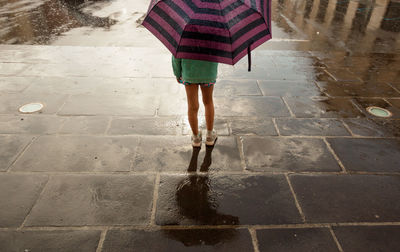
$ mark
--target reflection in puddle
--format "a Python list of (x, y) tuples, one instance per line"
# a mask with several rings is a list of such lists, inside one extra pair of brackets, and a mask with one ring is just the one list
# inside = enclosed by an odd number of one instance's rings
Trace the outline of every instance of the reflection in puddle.
[(5, 44), (48, 44), (57, 36), (71, 29), (84, 26), (101, 27), (109, 27), (116, 22), (110, 18), (96, 17), (83, 12), (82, 9), (87, 1), (81, 0), (0, 0), (0, 43)]

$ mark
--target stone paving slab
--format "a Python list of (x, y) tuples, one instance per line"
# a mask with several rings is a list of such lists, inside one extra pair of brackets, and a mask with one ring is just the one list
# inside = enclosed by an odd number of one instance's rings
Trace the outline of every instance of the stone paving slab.
[(350, 129), (352, 133), (360, 136), (365, 136), (386, 137), (400, 137), (400, 120), (381, 119), (369, 118), (361, 118), (359, 119), (345, 119), (344, 121)]
[(241, 96), (241, 97), (214, 97), (215, 110), (215, 114), (217, 115), (226, 117), (231, 116), (243, 116), (250, 117), (248, 116), (267, 117), (286, 117), (291, 116), (286, 106), (280, 97), (265, 97), (249, 96), (245, 97)]
[(25, 71), (30, 66), (29, 64), (19, 63), (10, 63), (0, 62), (0, 75), (5, 76), (13, 76), (18, 75)]
[(98, 94), (94, 95), (72, 95), (58, 113), (60, 115), (116, 115), (139, 116), (154, 116), (158, 103), (158, 99), (153, 96), (143, 96), (119, 94), (111, 95), (103, 95)]
[(352, 72), (345, 68), (339, 68), (335, 67), (335, 68), (330, 67), (324, 71), (326, 71), (328, 73), (337, 81), (339, 82), (344, 81), (361, 82), (361, 80), (358, 76), (358, 75)]
[(400, 141), (396, 139), (373, 139), (351, 138), (330, 138), (328, 141), (339, 158), (347, 170), (352, 171), (388, 172), (400, 172)]
[(397, 200), (400, 196), (400, 178), (396, 176), (362, 175), (298, 175), (289, 176), (301, 208), (305, 214), (306, 222), (319, 223), (346, 222), (395, 222), (400, 220), (399, 212), (400, 208), (400, 202)]
[(179, 117), (166, 117), (134, 118), (130, 118), (114, 117), (111, 122), (110, 128), (107, 133), (111, 135), (126, 135), (130, 134), (145, 135), (175, 135), (180, 134), (182, 127), (182, 119)]
[(16, 93), (21, 92), (27, 88), (31, 84), (29, 79), (27, 78), (14, 76), (10, 76), (4, 77), (5, 76), (0, 76), (0, 92), (7, 93)]
[(214, 97), (219, 96), (258, 96), (262, 95), (262, 94), (257, 84), (257, 80), (232, 80), (222, 79), (220, 80), (218, 79), (215, 85), (214, 92)]
[[(218, 136), (226, 136), (230, 135), (230, 132), (228, 123), (228, 119), (216, 117), (214, 119), (214, 128), (217, 132)], [(182, 126), (183, 126), (182, 130), (182, 134), (187, 135), (191, 135), (192, 133), (189, 122), (187, 116), (183, 116), (182, 119)], [(198, 120), (199, 130), (203, 130), (203, 137), (205, 137), (207, 132), (207, 128), (206, 123), (205, 116), (201, 116)]]
[(136, 147), (138, 144), (138, 137), (120, 137), (86, 136), (58, 136), (42, 136), (37, 139), (29, 146), (25, 152), (10, 169), (14, 171), (45, 171), (58, 172), (109, 171), (130, 171)]
[(99, 225), (144, 225), (149, 223), (151, 212), (155, 178), (151, 175), (62, 175), (51, 177), (39, 200), (33, 208), (26, 222), (25, 226), (76, 226)]
[(59, 117), (55, 116), (37, 115), (29, 115), (21, 114), (19, 115), (0, 115), (0, 134), (54, 134), (58, 132), (60, 128), (67, 118)]
[(10, 165), (14, 162), (21, 151), (28, 145), (32, 138), (32, 137), (28, 136), (6, 135), (0, 135), (0, 171), (4, 171), (8, 170)]
[(161, 176), (160, 186), (158, 192), (158, 196), (156, 218), (156, 224), (161, 225), (243, 225), (259, 224), (257, 225), (300, 223), (301, 219), (287, 182), (283, 175), (261, 176), (235, 175), (226, 176), (220, 175), (198, 175), (178, 176)]
[(19, 109), (22, 106), (29, 103), (39, 102), (44, 105), (43, 109), (38, 113), (42, 114), (55, 114), (60, 109), (63, 104), (67, 99), (68, 95), (63, 95), (43, 93), (18, 94), (0, 94), (0, 114), (20, 114)]
[(258, 81), (261, 90), (263, 95), (268, 96), (277, 96), (288, 97), (299, 96), (303, 97), (312, 96), (321, 96), (322, 94), (318, 87), (311, 81)]
[[(133, 171), (187, 171), (193, 152), (191, 141), (189, 136), (142, 136), (140, 139), (140, 143), (136, 151), (135, 160), (133, 166)], [(241, 165), (238, 143), (236, 137), (226, 137), (220, 136), (217, 141), (218, 147), (212, 151), (212, 163), (209, 169), (215, 171), (223, 170), (238, 171), (242, 170)], [(198, 158), (199, 162), (203, 159), (205, 152), (205, 145), (203, 142), (202, 147), (201, 154)], [(200, 168), (200, 163), (198, 165)]]
[(101, 231), (93, 230), (74, 231), (72, 230), (59, 230), (55, 231), (0, 231), (0, 242), (2, 251), (12, 252), (31, 251), (46, 251), (69, 252), (73, 251), (80, 252), (95, 252), (100, 238)]
[(343, 98), (328, 98), (324, 97), (311, 99), (307, 97), (285, 97), (285, 101), (286, 101), (296, 117), (305, 118), (321, 117), (324, 118), (351, 118), (360, 117), (364, 115), (352, 104), (351, 99)]
[(271, 118), (260, 119), (256, 117), (252, 118), (235, 118), (230, 120), (230, 124), (232, 133), (234, 135), (249, 135), (270, 136), (276, 136), (278, 135), (275, 128), (274, 124)]
[(246, 165), (246, 169), (253, 171), (291, 171), (295, 172), (310, 171), (340, 171), (340, 167), (329, 151), (326, 145), (322, 139), (292, 138), (262, 137), (243, 137), (243, 148)]
[[(186, 94), (176, 94), (171, 100), (171, 96), (166, 95), (161, 97), (157, 115), (162, 116), (160, 117), (169, 116), (187, 116), (187, 111), (188, 111)], [(204, 107), (200, 98), (199, 96), (199, 109), (198, 116), (205, 116)], [(214, 99), (214, 105), (215, 103), (215, 97)]]
[(356, 82), (352, 81), (350, 82), (346, 81), (342, 82), (334, 81), (325, 81), (323, 82), (317, 82), (318, 86), (320, 87), (322, 91), (330, 96), (338, 97), (339, 96), (362, 97), (399, 97), (400, 93), (395, 90), (391, 87), (385, 83), (375, 82)]
[(361, 251), (365, 252), (380, 251), (398, 251), (400, 246), (400, 240), (398, 239), (400, 236), (400, 226), (334, 226), (333, 229), (336, 236), (344, 251)]
[(257, 230), (257, 236), (259, 247), (259, 252), (270, 251), (278, 252), (295, 251), (299, 252), (320, 251), (339, 251), (328, 228), (296, 228), (294, 229), (277, 229)]
[(321, 118), (277, 118), (276, 121), (277, 126), (281, 135), (286, 136), (298, 135), (313, 136), (350, 136), (350, 133), (346, 129), (343, 124), (339, 119)]
[[(48, 176), (44, 175), (27, 175), (5, 174), (0, 174), (0, 227), (19, 227), (23, 222), (25, 218), (35, 203), (48, 179)], [(0, 244), (3, 244), (0, 239)]]
[(246, 251), (253, 251), (253, 247), (250, 235), (247, 229), (173, 229), (164, 229), (155, 231), (133, 230), (125, 230), (121, 231), (115, 230), (108, 231), (103, 246), (103, 252), (117, 252), (132, 251), (133, 248), (138, 251), (149, 252), (157, 251), (158, 252), (167, 252), (172, 251), (176, 252), (185, 251), (200, 251), (204, 252), (219, 251), (235, 251), (239, 252)]
[(80, 134), (99, 135), (104, 134), (108, 126), (110, 119), (109, 117), (101, 116), (70, 116), (66, 117), (61, 117), (65, 120), (58, 132), (60, 134)]

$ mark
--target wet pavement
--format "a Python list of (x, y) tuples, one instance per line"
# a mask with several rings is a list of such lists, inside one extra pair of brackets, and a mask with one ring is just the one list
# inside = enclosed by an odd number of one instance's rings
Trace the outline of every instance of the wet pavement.
[[(190, 127), (187, 120), (185, 91), (173, 78), (169, 51), (140, 25), (149, 1), (0, 0), (0, 251), (328, 251), (397, 251), (400, 245), (400, 98), (400, 4), (396, 1), (277, 0), (272, 3), (272, 40), (254, 50), (252, 72), (248, 74), (246, 58), (233, 67), (220, 64), (215, 93), (216, 118), (215, 127), (220, 135), (215, 148), (192, 148), (190, 144)], [(39, 113), (21, 114), (18, 107), (31, 102), (41, 102), (45, 106)], [(366, 111), (372, 105), (390, 110), (392, 116), (384, 119), (370, 114)], [(198, 121), (204, 130), (205, 123), (203, 118)], [(205, 115), (201, 106), (199, 114)]]

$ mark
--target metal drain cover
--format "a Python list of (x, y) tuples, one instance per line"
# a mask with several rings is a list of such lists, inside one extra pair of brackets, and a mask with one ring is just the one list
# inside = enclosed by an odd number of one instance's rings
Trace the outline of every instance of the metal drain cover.
[(391, 117), (392, 115), (392, 114), (389, 110), (382, 108), (374, 106), (370, 106), (372, 107), (368, 107), (366, 110), (371, 114), (378, 117)]
[(44, 106), (42, 103), (28, 103), (30, 104), (26, 104), (20, 107), (19, 110), (22, 113), (32, 113), (40, 111)]

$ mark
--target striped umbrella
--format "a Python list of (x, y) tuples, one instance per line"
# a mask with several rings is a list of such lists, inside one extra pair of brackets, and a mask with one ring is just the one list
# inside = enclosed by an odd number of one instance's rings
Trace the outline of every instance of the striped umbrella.
[(203, 60), (224, 63), (233, 65), (247, 54), (249, 59), (249, 72), (250, 70), (251, 60), (250, 51), (257, 47), (271, 38), (271, 0), (151, 0), (148, 12), (142, 24), (160, 40), (171, 52), (177, 58), (181, 58)]

